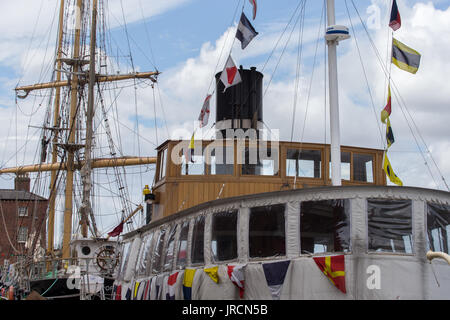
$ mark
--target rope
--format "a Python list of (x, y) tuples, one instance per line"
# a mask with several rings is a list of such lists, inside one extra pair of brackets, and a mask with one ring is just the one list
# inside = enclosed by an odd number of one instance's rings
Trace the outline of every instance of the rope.
[(55, 285), (58, 280), (58, 278), (56, 278), (54, 282), (52, 284), (46, 291), (41, 294), (41, 296), (43, 296)]
[[(427, 152), (432, 160), (438, 171), (448, 191), (450, 191), (450, 189), (443, 176), (432, 155), (428, 148), (427, 144), (420, 133), (420, 131), (414, 120), (409, 112), (403, 99), (393, 79), (391, 81), (393, 86), (391, 87), (395, 90), (392, 90), (394, 95), (398, 101), (401, 110), (413, 137), (421, 155), (429, 172), (437, 187), (439, 187), (435, 180), (430, 168), (428, 164), (425, 156), (420, 147), (419, 143), (412, 127), (406, 115), (407, 113), (411, 119), (412, 123), (424, 145)], [(377, 57), (379, 63), (382, 69), (386, 76), (390, 78), (390, 72), (388, 72), (375, 45), (359, 12), (353, 0), (351, 0), (353, 6), (367, 35), (373, 49)]]

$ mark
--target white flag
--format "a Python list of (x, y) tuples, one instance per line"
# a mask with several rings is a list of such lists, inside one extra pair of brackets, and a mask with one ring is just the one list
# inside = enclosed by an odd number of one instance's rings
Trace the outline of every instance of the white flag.
[(200, 123), (199, 127), (201, 128), (207, 125), (208, 123), (210, 112), (210, 101), (211, 95), (209, 95), (205, 98), (203, 106), (200, 113), (198, 120), (200, 121)]
[(221, 75), (220, 79), (224, 84), (225, 87), (224, 92), (229, 87), (237, 84), (241, 82), (241, 77), (239, 71), (236, 66), (231, 56), (232, 55), (230, 55), (227, 61), (224, 69)]

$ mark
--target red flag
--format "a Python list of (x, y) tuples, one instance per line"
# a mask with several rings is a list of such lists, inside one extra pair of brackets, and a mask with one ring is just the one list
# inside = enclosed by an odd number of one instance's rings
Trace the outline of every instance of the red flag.
[(239, 72), (231, 56), (232, 55), (230, 55), (227, 61), (224, 69), (222, 72), (220, 79), (223, 83), (225, 87), (224, 92), (229, 87), (237, 84), (241, 82), (242, 80)]
[(120, 234), (123, 230), (123, 220), (119, 225), (115, 227), (112, 231), (108, 233), (108, 236), (112, 237), (116, 237), (116, 236), (120, 235)]
[(390, 84), (388, 87), (388, 96), (387, 103), (384, 109), (382, 110), (381, 115), (381, 121), (384, 123), (386, 123), (386, 119), (391, 115), (391, 95)]
[(239, 290), (240, 298), (242, 299), (244, 295), (245, 287), (244, 272), (243, 270), (244, 266), (240, 265), (228, 265), (227, 269), (227, 273), (228, 273), (230, 279), (233, 283)]
[(253, 20), (255, 19), (257, 10), (257, 5), (256, 0), (250, 0), (248, 1), (252, 4), (253, 8)]
[(389, 25), (394, 31), (398, 30), (401, 26), (401, 18), (399, 13), (398, 8), (396, 1), (397, 0), (393, 0), (393, 3), (391, 13), (390, 21)]
[(320, 269), (336, 287), (344, 293), (346, 293), (345, 280), (345, 255), (340, 255), (338, 256), (316, 257), (313, 258), (316, 263)]

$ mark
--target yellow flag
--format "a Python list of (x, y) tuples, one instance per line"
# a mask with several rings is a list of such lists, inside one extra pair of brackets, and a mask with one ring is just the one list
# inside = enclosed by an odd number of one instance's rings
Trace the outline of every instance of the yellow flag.
[(196, 269), (185, 269), (183, 282), (183, 286), (190, 288), (192, 287), (193, 281), (195, 275)]
[(400, 178), (398, 178), (396, 174), (395, 174), (387, 157), (386, 151), (384, 154), (383, 168), (387, 176), (389, 177), (390, 181), (394, 183), (399, 186), (403, 186), (403, 184)]
[(217, 283), (219, 282), (218, 270), (218, 266), (210, 268), (205, 268), (204, 270), (213, 281)]

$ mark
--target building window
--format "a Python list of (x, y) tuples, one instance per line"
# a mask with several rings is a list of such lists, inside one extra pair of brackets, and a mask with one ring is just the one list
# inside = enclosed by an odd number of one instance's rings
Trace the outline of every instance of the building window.
[(319, 178), (321, 177), (322, 159), (320, 150), (307, 150), (287, 149), (286, 168), (286, 175), (294, 177)]
[(195, 218), (194, 224), (191, 255), (192, 259), (192, 263), (203, 263), (204, 261), (204, 238), (205, 220), (205, 216), (197, 216), (199, 217)]
[(152, 263), (152, 273), (158, 273), (161, 271), (162, 257), (164, 242), (166, 231), (167, 230), (163, 229), (160, 232), (156, 242), (155, 249), (153, 254)]
[(348, 252), (350, 245), (350, 229), (349, 200), (326, 200), (322, 201), (307, 201), (301, 203), (300, 216), (300, 220), (301, 254), (307, 254), (333, 252)]
[(28, 208), (26, 207), (18, 207), (18, 216), (20, 217), (24, 217), (28, 216)]
[(175, 241), (175, 237), (177, 228), (177, 225), (174, 225), (171, 229), (169, 235), (168, 243), (167, 244), (164, 262), (164, 267), (163, 271), (170, 271), (172, 268), (174, 256)]
[(450, 254), (449, 250), (450, 244), (450, 205), (445, 205), (432, 203), (428, 203), (427, 208), (427, 230), (428, 238), (431, 250), (437, 252), (442, 252)]
[(273, 205), (251, 208), (250, 212), (249, 229), (249, 249), (250, 257), (284, 256), (286, 254), (285, 241), (285, 204), (279, 204), (277, 205)]
[(18, 234), (18, 242), (21, 243), (25, 243), (27, 241), (28, 233), (28, 229), (29, 228), (21, 226), (23, 227), (19, 227)]
[[(344, 180), (350, 180), (351, 178), (351, 153), (349, 152), (341, 152), (341, 179)], [(329, 177), (331, 180), (332, 174), (332, 170), (331, 161), (330, 159), (329, 166), (329, 173), (330, 173)]]
[(374, 182), (373, 177), (373, 155), (363, 154), (353, 153), (353, 180), (358, 181), (373, 183)]
[(412, 204), (410, 200), (367, 199), (368, 215), (368, 247), (369, 251), (384, 252), (409, 253), (413, 253), (412, 234)]
[(237, 219), (238, 215), (236, 210), (232, 211), (224, 212), (214, 214), (212, 220), (212, 233), (211, 246), (213, 261), (224, 261), (231, 260), (237, 258)]
[(182, 224), (180, 232), (178, 245), (177, 264), (178, 268), (183, 268), (186, 266), (187, 262), (187, 247), (188, 239), (189, 225), (189, 221), (187, 221)]

